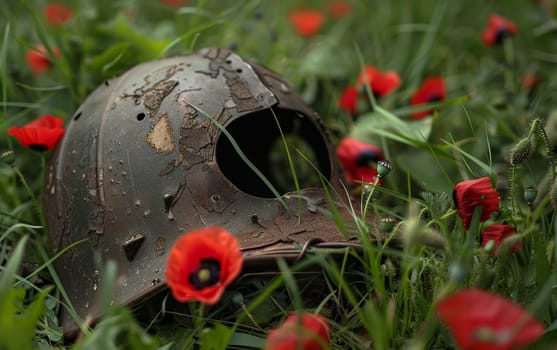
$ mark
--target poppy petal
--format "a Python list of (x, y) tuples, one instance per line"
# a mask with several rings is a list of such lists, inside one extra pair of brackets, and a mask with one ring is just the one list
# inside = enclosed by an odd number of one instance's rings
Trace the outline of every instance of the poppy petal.
[(496, 14), (491, 14), (488, 19), (488, 25), (486, 29), (481, 33), (481, 38), (485, 45), (489, 46), (493, 46), (501, 44), (506, 37), (516, 34), (518, 31), (518, 27), (515, 23), (504, 17)]
[(357, 82), (361, 85), (369, 84), (372, 91), (377, 97), (382, 97), (387, 95), (399, 86), (400, 86), (401, 82), (400, 78), (397, 72), (393, 71), (388, 71), (384, 73), (380, 71), (374, 67), (370, 65), (365, 65), (364, 68), (360, 74)]
[(265, 345), (264, 350), (294, 350), (298, 349), (313, 350), (320, 350), (328, 348), (330, 344), (329, 328), (325, 319), (319, 315), (304, 313), (291, 313), (280, 326), (274, 329), (268, 334)]
[(476, 289), (464, 289), (446, 298), (436, 305), (436, 311), (442, 321), (447, 325), (461, 349), (486, 350), (509, 350), (524, 346), (541, 337), (544, 331), (544, 325), (535, 319), (519, 306), (500, 296)]
[(313, 10), (299, 10), (293, 11), (289, 14), (288, 18), (290, 22), (293, 26), (296, 31), (300, 36), (307, 37), (315, 35), (319, 31), (323, 24), (325, 20), (324, 16), (321, 12)]
[(345, 110), (353, 114), (356, 114), (358, 96), (359, 94), (357, 86), (353, 85), (349, 85), (343, 92), (341, 96), (338, 101), (339, 106)]
[[(27, 63), (30, 68), (35, 74), (39, 75), (47, 71), (52, 67), (53, 63), (48, 56), (48, 52), (46, 48), (42, 45), (36, 45), (35, 47), (28, 49), (26, 55), (26, 59)], [(54, 48), (51, 50), (55, 58), (60, 56), (58, 49)]]
[(45, 17), (50, 24), (56, 26), (60, 25), (70, 20), (74, 15), (73, 9), (62, 4), (57, 2), (53, 2), (46, 5), (44, 9), (44, 13)]
[[(186, 234), (180, 237), (173, 246), (168, 258), (166, 276), (168, 285), (175, 299), (182, 302), (194, 300), (208, 304), (214, 304), (219, 301), (226, 287), (237, 277), (241, 270), (243, 262), (243, 258), (238, 241), (234, 236), (223, 228), (215, 227), (206, 227)], [(195, 285), (192, 280), (203, 266), (203, 261), (211, 261), (216, 263), (217, 267), (218, 278), (209, 284), (201, 287)]]
[(490, 217), (491, 213), (495, 212), (499, 210), (499, 195), (494, 189), (489, 177), (484, 177), (482, 178), (463, 181), (457, 184), (453, 191), (453, 198), (458, 212), (463, 222), (464, 228), (469, 229), (471, 222), (475, 206), (482, 206), (483, 208), (480, 219), (481, 221), (485, 221)]
[(36, 150), (43, 150), (48, 151), (55, 147), (63, 136), (65, 129), (62, 127), (64, 120), (63, 118), (58, 118), (51, 115), (43, 115), (22, 127), (13, 126), (8, 129), (8, 134), (15, 137), (24, 146)]
[[(484, 247), (491, 241), (494, 241), (495, 243), (494, 249), (492, 251), (492, 256), (494, 256), (497, 249), (500, 245), (503, 240), (508, 237), (516, 234), (515, 229), (509, 225), (501, 224), (495, 224), (487, 226), (482, 232), (481, 235), (481, 246)], [(511, 249), (511, 253), (514, 253), (520, 250), (522, 245), (520, 241)]]
[(372, 144), (367, 143), (352, 137), (347, 137), (342, 139), (336, 150), (336, 154), (341, 163), (344, 170), (344, 175), (347, 181), (351, 182), (356, 185), (359, 185), (359, 182), (364, 182), (373, 183), (377, 175), (376, 167), (372, 166), (372, 164), (384, 159), (383, 154), (380, 148)]
[(327, 11), (332, 18), (334, 18), (338, 19), (344, 17), (350, 13), (352, 9), (351, 8), (351, 4), (346, 1), (340, 0), (338, 1), (333, 1), (327, 4)]
[[(412, 105), (417, 105), (436, 101), (440, 101), (446, 99), (446, 93), (445, 84), (444, 80), (440, 77), (431, 77), (426, 79), (412, 97), (410, 103)], [(433, 113), (433, 110), (428, 110), (424, 111), (416, 112), (411, 115), (411, 119), (417, 120), (421, 119)]]

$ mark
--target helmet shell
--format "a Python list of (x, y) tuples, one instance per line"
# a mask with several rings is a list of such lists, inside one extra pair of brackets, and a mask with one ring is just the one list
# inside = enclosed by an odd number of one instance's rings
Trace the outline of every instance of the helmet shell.
[[(276, 257), (276, 252), (298, 254), (303, 244), (317, 241), (346, 242), (345, 238), (325, 214), (329, 202), (321, 186), (328, 182), (334, 188), (340, 184), (335, 158), (324, 127), (318, 115), (306, 106), (301, 98), (284, 79), (260, 65), (248, 62), (227, 49), (209, 48), (186, 56), (167, 58), (141, 64), (98, 87), (76, 111), (48, 166), (44, 204), (49, 234), (55, 253), (73, 244), (54, 264), (78, 317), (95, 319), (100, 316), (99, 293), (101, 264), (110, 259), (118, 262), (117, 285), (114, 291), (114, 302), (134, 304), (164, 288), (166, 256), (174, 241), (183, 233), (207, 225), (221, 226), (238, 236), (246, 260), (245, 266)], [(317, 174), (300, 193), (281, 196), (296, 189), (294, 184), (280, 180), (292, 170), (272, 164), (273, 157), (285, 149), (283, 142), (289, 134), (300, 138), (312, 152), (313, 171)], [(70, 333), (77, 329), (74, 319), (63, 310), (60, 323)], [(245, 162), (246, 157), (260, 171), (259, 175)]]

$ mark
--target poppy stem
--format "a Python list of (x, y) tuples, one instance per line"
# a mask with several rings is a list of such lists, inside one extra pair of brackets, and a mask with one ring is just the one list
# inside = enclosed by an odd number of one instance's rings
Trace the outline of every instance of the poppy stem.
[[(374, 182), (370, 185), (372, 186), (368, 193), (367, 191), (362, 192), (364, 193), (367, 193), (367, 197), (365, 203), (363, 207), (363, 214), (362, 216), (365, 220), (367, 213), (367, 209), (372, 198), (374, 193), (374, 190), (378, 184), (380, 180), (380, 178), (381, 177), (377, 176), (374, 178)], [(366, 185), (363, 186), (367, 186), (367, 183)]]
[(465, 244), (466, 248), (464, 251), (465, 256), (464, 257), (464, 262), (465, 262), (464, 266), (472, 266), (468, 264), (468, 260), (472, 258), (473, 254), (474, 247), (474, 243), (479, 232), (480, 221), (483, 210), (483, 206), (476, 206), (474, 209), (471, 221), (468, 232), (466, 236), (466, 242)]

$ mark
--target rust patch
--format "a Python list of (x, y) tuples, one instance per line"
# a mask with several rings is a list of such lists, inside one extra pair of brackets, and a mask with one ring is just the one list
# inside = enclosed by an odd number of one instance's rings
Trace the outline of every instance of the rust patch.
[[(209, 72), (197, 71), (197, 73), (207, 74), (213, 78), (218, 77), (220, 71), (223, 71), (225, 82), (230, 91), (230, 96), (235, 105), (234, 107), (240, 112), (255, 110), (263, 107), (258, 99), (253, 95), (244, 79), (241, 77), (242, 71), (241, 69), (235, 70), (229, 62), (230, 51), (225, 49), (210, 49), (205, 53), (204, 57), (210, 60), (209, 65)], [(248, 66), (244, 64), (243, 67)]]
[(178, 85), (178, 81), (172, 80), (168, 80), (164, 81), (161, 81), (156, 84), (144, 94), (144, 105), (149, 111), (150, 117), (152, 117), (157, 113), (162, 102), (165, 97)]
[(196, 110), (190, 105), (186, 105), (187, 107), (186, 112), (183, 117), (180, 129), (179, 142), (179, 151), (184, 159), (184, 168), (188, 169), (197, 164), (203, 163), (210, 159), (212, 155), (208, 156), (208, 154), (201, 154), (201, 150), (205, 149), (210, 145), (212, 145), (213, 140), (208, 133), (197, 130), (202, 127), (207, 127), (207, 121), (203, 124), (199, 124), (196, 119), (198, 114)]
[[(132, 98), (139, 102), (136, 104), (140, 104), (141, 99), (143, 99), (143, 104), (149, 111), (149, 117), (153, 117), (157, 114), (161, 104), (165, 97), (170, 94), (173, 89), (180, 83), (176, 80), (169, 79), (178, 71), (181, 70), (176, 64), (165, 68), (164, 74), (163, 78), (153, 83), (150, 82), (151, 77), (150, 75), (144, 76), (144, 85), (134, 90), (133, 93), (124, 93), (121, 97), (122, 99), (127, 98)], [(152, 74), (158, 73), (156, 72)]]
[(149, 133), (145, 136), (145, 140), (149, 145), (155, 149), (157, 153), (170, 153), (174, 151), (176, 147), (174, 139), (174, 135), (168, 115), (164, 112), (159, 118), (153, 125)]
[(227, 72), (224, 74), (226, 83), (230, 90), (231, 97), (235, 104), (238, 112), (242, 112), (257, 109), (262, 107), (260, 103), (252, 94), (244, 80), (237, 74), (231, 74)]
[(166, 239), (161, 237), (157, 239), (157, 240), (155, 243), (155, 252), (160, 256), (164, 254), (165, 253), (166, 245)]
[[(217, 114), (213, 116), (216, 122), (215, 123), (210, 120), (207, 120), (207, 133), (211, 139), (211, 143), (215, 143), (218, 136), (221, 132), (218, 124), (223, 126), (229, 121), (232, 116), (228, 110), (222, 107)], [(208, 160), (212, 160), (212, 154), (207, 157)]]

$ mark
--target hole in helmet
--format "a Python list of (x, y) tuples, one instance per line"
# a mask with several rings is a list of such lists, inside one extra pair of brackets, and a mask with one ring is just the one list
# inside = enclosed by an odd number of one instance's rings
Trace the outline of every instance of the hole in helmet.
[(241, 73), (244, 71), (240, 68), (239, 68), (237, 69), (236, 70), (237, 73)]
[[(292, 111), (277, 109), (272, 110), (268, 109), (243, 116), (231, 122), (226, 128), (244, 154), (271, 183), (280, 194), (296, 190), (294, 172), (301, 188), (314, 187), (320, 187), (321, 183), (316, 169), (329, 180), (331, 173), (331, 161), (329, 157), (327, 143), (320, 129), (310, 120), (305, 116)], [(221, 133), (217, 141), (216, 150), (216, 157), (217, 163), (223, 173), (237, 188), (245, 193), (258, 197), (269, 198), (275, 197), (272, 191), (265, 183), (242, 159), (226, 135)], [(277, 119), (284, 136), (284, 140), (277, 125)]]
[(145, 113), (138, 113), (136, 117), (138, 121), (140, 121), (144, 120), (145, 116), (146, 116)]
[(80, 110), (79, 112), (78, 112), (74, 115), (73, 120), (76, 121), (81, 117), (82, 113)]

